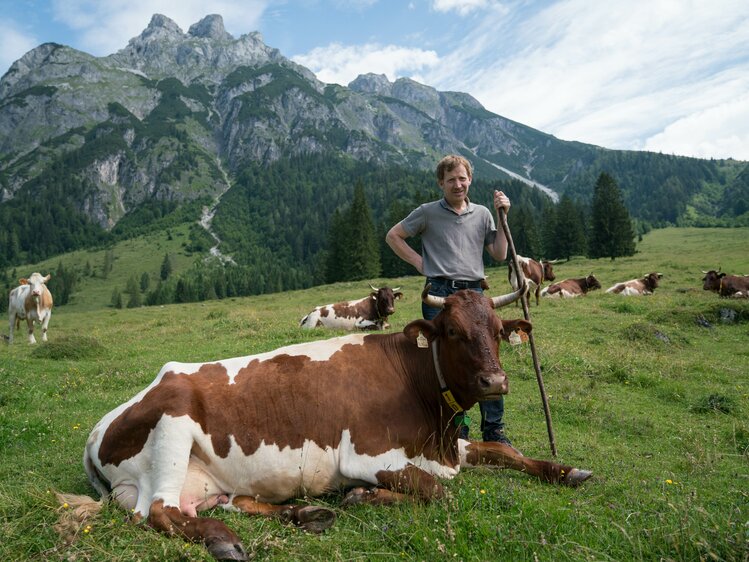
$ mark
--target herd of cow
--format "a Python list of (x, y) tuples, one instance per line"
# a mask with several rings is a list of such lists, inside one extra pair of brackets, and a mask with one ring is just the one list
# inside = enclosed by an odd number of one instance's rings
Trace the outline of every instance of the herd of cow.
[[(92, 429), (82, 458), (90, 483), (103, 497), (112, 499), (156, 530), (203, 544), (219, 560), (247, 560), (247, 554), (238, 536), (223, 522), (197, 513), (217, 506), (251, 515), (274, 516), (311, 532), (322, 532), (334, 523), (337, 512), (325, 507), (287, 503), (290, 499), (345, 491), (343, 506), (438, 500), (445, 492), (439, 480), (454, 478), (462, 468), (482, 465), (519, 470), (547, 482), (576, 486), (591, 477), (591, 472), (554, 462), (528, 458), (506, 444), (460, 440), (456, 413), (484, 400), (495, 400), (508, 392), (508, 379), (499, 358), (499, 342), (517, 330), (532, 331), (532, 325), (524, 319), (504, 320), (495, 312), (532, 290), (538, 296), (573, 298), (602, 287), (594, 275), (554, 283), (541, 290), (544, 281), (555, 281), (551, 262), (520, 258), (521, 276), (510, 268), (511, 293), (491, 298), (466, 289), (445, 298), (431, 297), (425, 287), (421, 300), (443, 310), (434, 320), (414, 319), (401, 332), (365, 334), (363, 330), (384, 330), (400, 290), (374, 287), (365, 299), (318, 307), (302, 319), (300, 326), (347, 328), (359, 333), (283, 347), (266, 353), (202, 363), (166, 363), (149, 386), (104, 416)], [(26, 318), (30, 343), (34, 343), (33, 322), (41, 322), (45, 341), (53, 300), (44, 283), (50, 279), (35, 273), (10, 293), (10, 327)], [(728, 297), (749, 297), (749, 276), (738, 277), (714, 271), (704, 273), (704, 288)], [(623, 295), (651, 294), (662, 275), (651, 273), (642, 278), (616, 284), (606, 291)], [(70, 505), (89, 508), (97, 503), (83, 496), (65, 496)]]

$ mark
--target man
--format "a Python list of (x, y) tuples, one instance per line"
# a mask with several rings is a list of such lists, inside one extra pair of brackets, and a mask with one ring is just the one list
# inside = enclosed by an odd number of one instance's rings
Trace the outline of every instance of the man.
[[(503, 231), (497, 231), (491, 212), (484, 206), (471, 203), (467, 196), (472, 179), (472, 166), (468, 160), (459, 155), (448, 155), (439, 162), (437, 168), (437, 179), (444, 196), (441, 200), (421, 205), (389, 230), (386, 236), (386, 242), (399, 257), (416, 268), (420, 273), (426, 276), (426, 283), (431, 285), (430, 294), (445, 297), (461, 289), (468, 289), (483, 293), (484, 268), (482, 255), (484, 247), (496, 261), (505, 260), (507, 252), (507, 241)], [(502, 398), (496, 401), (480, 402), (482, 436), (484, 441), (495, 441), (511, 445), (509, 439), (505, 436), (503, 419), (504, 403)], [(499, 221), (499, 209), (509, 210), (511, 204), (507, 196), (501, 191), (495, 191), (493, 203)], [(406, 243), (406, 238), (421, 235), (422, 243), (422, 255), (415, 251)], [(431, 320), (439, 313), (440, 309), (421, 304), (424, 319)], [(468, 426), (461, 426), (461, 438), (468, 439)]]

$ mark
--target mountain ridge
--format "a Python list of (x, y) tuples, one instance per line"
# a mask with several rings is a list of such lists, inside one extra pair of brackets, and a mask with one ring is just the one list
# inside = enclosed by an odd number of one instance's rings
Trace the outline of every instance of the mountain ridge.
[[(173, 20), (156, 13), (145, 30), (118, 52), (99, 58), (63, 45), (47, 42), (24, 54), (0, 80), (0, 213), (8, 219), (0, 231), (0, 242), (30, 247), (38, 240), (31, 225), (19, 224), (13, 209), (65, 208), (64, 215), (73, 214), (69, 245), (83, 244), (94, 226), (107, 232), (116, 230), (123, 218), (175, 209), (181, 205), (204, 205), (226, 191), (226, 185), (254, 163), (266, 166), (290, 159), (329, 154), (376, 166), (429, 172), (444, 153), (461, 153), (473, 161), (478, 176), (489, 181), (518, 179), (554, 200), (564, 193), (583, 201), (589, 198), (597, 173), (610, 170), (618, 180), (633, 216), (657, 225), (697, 220), (739, 216), (748, 192), (744, 163), (611, 150), (579, 142), (562, 140), (490, 112), (468, 93), (440, 91), (405, 77), (390, 82), (385, 75), (362, 74), (345, 86), (320, 82), (313, 73), (265, 44), (260, 33), (254, 32), (235, 38), (225, 30), (220, 14), (207, 15), (184, 32)], [(323, 198), (326, 185), (317, 185), (313, 170), (306, 175)], [(45, 231), (66, 234), (35, 216)]]

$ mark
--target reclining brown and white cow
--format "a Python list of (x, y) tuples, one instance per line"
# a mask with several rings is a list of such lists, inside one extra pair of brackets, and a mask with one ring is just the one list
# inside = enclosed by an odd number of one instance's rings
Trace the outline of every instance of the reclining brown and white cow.
[(615, 294), (619, 294), (625, 296), (639, 296), (652, 294), (658, 286), (659, 281), (664, 275), (660, 273), (652, 272), (642, 278), (627, 281), (616, 284), (606, 290), (606, 293)]
[(542, 290), (541, 296), (552, 298), (572, 298), (586, 295), (589, 291), (602, 288), (599, 282), (593, 274), (583, 278), (567, 279), (557, 283), (552, 284)]
[(300, 327), (309, 329), (321, 326), (333, 329), (356, 330), (380, 330), (390, 327), (386, 319), (395, 312), (395, 301), (403, 297), (399, 287), (392, 289), (387, 287), (377, 288), (370, 284), (372, 291), (369, 296), (357, 300), (319, 306), (300, 320)]
[(333, 525), (336, 512), (321, 506), (287, 503), (291, 499), (344, 491), (344, 504), (388, 504), (439, 499), (445, 495), (440, 479), (453, 479), (464, 466), (488, 465), (515, 469), (549, 482), (575, 486), (589, 478), (592, 473), (569, 466), (525, 457), (507, 444), (459, 440), (460, 425), (454, 420), (480, 400), (495, 400), (508, 391), (508, 380), (499, 358), (499, 342), (516, 329), (531, 330), (527, 320), (501, 320), (494, 310), (520, 298), (521, 291), (492, 298), (465, 289), (443, 299), (425, 294), (425, 303), (444, 309), (434, 320), (416, 319), (397, 334), (358, 334), (288, 346), (262, 354), (201, 363), (166, 363), (152, 383), (133, 398), (105, 415), (90, 433), (84, 455), (84, 466), (93, 487), (160, 531), (204, 543), (215, 559), (246, 560), (246, 553), (237, 535), (219, 520), (198, 516), (198, 512), (216, 506), (253, 515), (275, 516), (310, 531), (319, 532)]
[(720, 267), (719, 270), (701, 271), (705, 275), (703, 278), (703, 289), (717, 292), (721, 297), (742, 298), (749, 298), (749, 275), (728, 275), (724, 272), (720, 272)]
[(35, 322), (40, 323), (42, 330), (42, 341), (47, 341), (47, 333), (53, 305), (53, 298), (45, 283), (50, 279), (51, 275), (43, 276), (35, 271), (28, 279), (24, 278), (19, 280), (20, 285), (12, 290), (9, 295), (9, 343), (13, 343), (14, 335), (14, 326), (17, 330), (20, 326), (20, 321), (25, 319), (28, 327), (28, 340), (30, 344), (35, 344), (34, 327)]

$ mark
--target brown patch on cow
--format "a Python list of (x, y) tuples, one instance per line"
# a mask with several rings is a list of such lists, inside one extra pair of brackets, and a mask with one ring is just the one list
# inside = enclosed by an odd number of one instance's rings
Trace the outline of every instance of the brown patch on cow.
[[(421, 371), (430, 363), (428, 351), (414, 349), (401, 333), (387, 336), (366, 336), (364, 345), (347, 345), (327, 361), (312, 361), (308, 357), (281, 355), (262, 362), (254, 360), (240, 370), (231, 384), (224, 368), (216, 363), (202, 365), (195, 374), (170, 372), (138, 402), (126, 409), (107, 427), (99, 452), (100, 463), (117, 465), (142, 451), (150, 433), (164, 416), (190, 416), (210, 438), (215, 454), (224, 458), (229, 454), (232, 435), (246, 456), (256, 451), (262, 441), (283, 448), (300, 448), (308, 438), (322, 448), (339, 446), (342, 431), (348, 428), (357, 447), (368, 447), (357, 452), (375, 455), (404, 445), (411, 457), (423, 453), (433, 459), (439, 453), (414, 449), (414, 427), (432, 426), (429, 417), (440, 403), (436, 377), (429, 381), (432, 392), (427, 409), (403, 403), (403, 381), (383, 365), (383, 359), (392, 353), (389, 363), (400, 356), (413, 368)], [(352, 405), (368, 403), (367, 415), (360, 417)], [(371, 421), (388, 419), (388, 431)]]
[[(329, 316), (330, 312), (328, 307), (322, 307), (320, 310), (320, 315), (321, 317), (325, 317)], [(321, 324), (318, 320), (318, 325), (322, 325)]]
[(377, 318), (374, 304), (374, 300), (370, 298), (368, 298), (358, 302), (353, 306), (348, 303), (338, 303), (331, 306), (336, 318)]
[(444, 497), (444, 490), (441, 484), (435, 477), (412, 465), (410, 465), (401, 470), (395, 471), (382, 470), (377, 472), (376, 476), (380, 485), (393, 492), (409, 495), (416, 499), (424, 501), (428, 501), (439, 498)]

